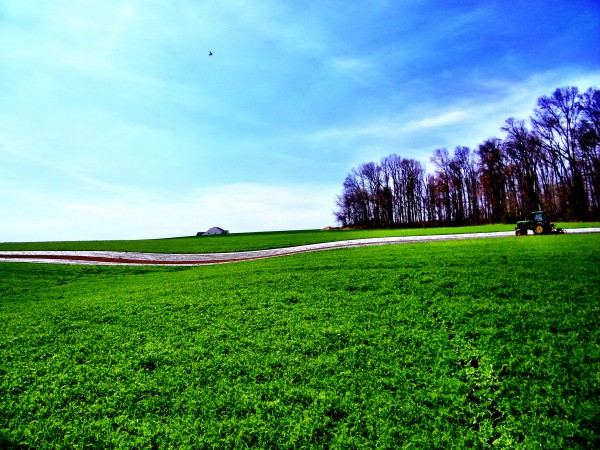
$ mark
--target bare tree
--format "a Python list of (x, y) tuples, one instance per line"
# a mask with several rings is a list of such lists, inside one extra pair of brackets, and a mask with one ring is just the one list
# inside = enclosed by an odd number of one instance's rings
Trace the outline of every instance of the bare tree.
[(477, 152), (480, 160), (480, 166), (481, 180), (483, 195), (488, 217), (495, 223), (502, 222), (505, 213), (506, 181), (505, 162), (500, 139), (496, 138), (489, 138), (484, 143), (479, 145)]
[(450, 165), (451, 160), (447, 148), (435, 149), (433, 156), (429, 159), (437, 168), (435, 175), (436, 181), (437, 179), (436, 186), (437, 195), (441, 197), (441, 198), (438, 204), (442, 207), (438, 214), (438, 219), (447, 224), (450, 224), (453, 220), (452, 207)]
[(600, 89), (589, 88), (586, 92), (580, 95), (580, 106), (581, 112), (578, 130), (578, 138), (579, 148), (581, 155), (582, 169), (581, 171), (589, 198), (591, 213), (594, 218), (600, 218)]
[(577, 87), (563, 87), (555, 90), (552, 96), (539, 98), (531, 120), (533, 128), (539, 139), (544, 150), (544, 156), (551, 165), (564, 191), (561, 197), (561, 207), (570, 212), (573, 217), (579, 220), (585, 220), (588, 215), (588, 201), (584, 186), (578, 149), (578, 126), (581, 109), (579, 103), (579, 92)]
[(505, 125), (501, 129), (507, 133), (507, 135), (503, 142), (504, 151), (507, 159), (507, 164), (511, 169), (514, 176), (515, 187), (518, 193), (518, 206), (517, 215), (523, 216), (531, 210), (538, 209), (542, 207), (540, 200), (540, 186), (538, 178), (538, 168), (541, 163), (541, 151), (540, 142), (533, 133), (526, 128), (524, 121), (510, 118), (505, 121)]

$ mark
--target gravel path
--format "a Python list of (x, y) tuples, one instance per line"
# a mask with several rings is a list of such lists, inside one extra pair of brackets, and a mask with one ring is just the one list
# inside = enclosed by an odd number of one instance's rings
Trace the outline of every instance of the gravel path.
[[(177, 266), (218, 264), (245, 261), (287, 255), (307, 252), (354, 247), (450, 240), (481, 238), (496, 238), (514, 236), (513, 230), (506, 232), (459, 234), (375, 238), (340, 241), (283, 248), (254, 251), (223, 253), (177, 254), (94, 251), (0, 251), (0, 262), (23, 262), (92, 265), (156, 265), (160, 266), (173, 265)], [(579, 228), (567, 230), (568, 234), (587, 233), (600, 233), (600, 228)], [(532, 234), (521, 239), (533, 238)]]

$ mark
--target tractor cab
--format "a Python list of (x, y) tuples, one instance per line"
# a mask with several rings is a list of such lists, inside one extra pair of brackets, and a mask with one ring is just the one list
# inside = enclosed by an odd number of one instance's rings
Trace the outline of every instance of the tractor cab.
[(545, 213), (542, 211), (535, 211), (531, 213), (531, 220), (535, 222), (546, 222), (547, 219)]

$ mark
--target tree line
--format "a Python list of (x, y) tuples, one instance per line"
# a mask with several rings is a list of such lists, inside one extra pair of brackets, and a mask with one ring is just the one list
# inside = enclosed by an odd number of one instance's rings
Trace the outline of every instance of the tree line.
[(534, 210), (545, 210), (556, 220), (573, 220), (580, 221), (600, 219), (600, 90), (592, 87), (581, 93), (576, 86), (556, 88), (552, 95), (539, 98), (528, 123), (511, 117), (503, 125), (504, 138), (489, 137), (475, 149), (458, 145), (451, 154), (446, 148), (436, 149), (430, 159), (435, 173), (429, 173), (421, 162), (394, 154), (384, 157), (379, 163), (369, 162), (352, 169), (344, 180), (342, 192), (336, 199), (336, 220), (343, 226), (376, 228), (424, 225), (457, 225), (490, 223), (512, 223)]

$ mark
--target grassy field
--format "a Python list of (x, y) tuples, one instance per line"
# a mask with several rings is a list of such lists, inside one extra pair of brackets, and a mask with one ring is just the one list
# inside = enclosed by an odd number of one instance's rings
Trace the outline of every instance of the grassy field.
[[(318, 230), (287, 231), (250, 233), (234, 233), (227, 235), (208, 236), (126, 241), (46, 242), (12, 243), (0, 243), (0, 251), (23, 250), (91, 251), (96, 250), (171, 253), (205, 253), (259, 250), (354, 239), (399, 236), (476, 233), (506, 231), (514, 231), (515, 225), (491, 225), (460, 227), (447, 227), (408, 229), (365, 230), (336, 230), (332, 231)], [(600, 227), (600, 223), (596, 222), (586, 223), (563, 223), (556, 226), (565, 228)]]
[(358, 448), (528, 448), (551, 449), (600, 447), (600, 235), (568, 235), (439, 242), (336, 250), (227, 265), (183, 268), (80, 266), (0, 263), (0, 448)]

